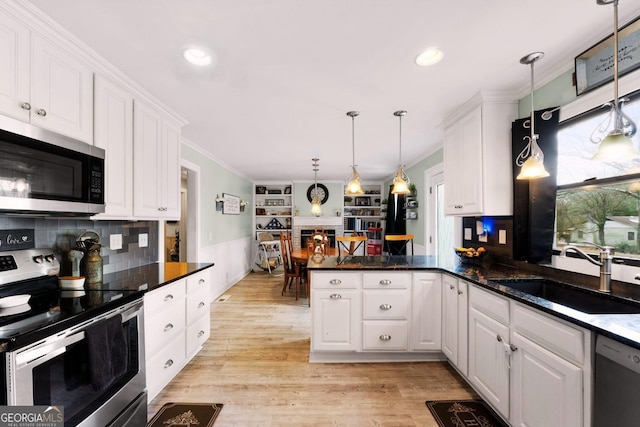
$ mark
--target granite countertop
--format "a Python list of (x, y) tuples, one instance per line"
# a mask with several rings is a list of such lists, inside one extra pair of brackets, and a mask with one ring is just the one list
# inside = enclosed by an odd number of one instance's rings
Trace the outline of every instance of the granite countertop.
[[(311, 257), (307, 265), (308, 269), (316, 271), (375, 270), (435, 270), (448, 273), (537, 309), (626, 344), (640, 349), (640, 314), (589, 314), (537, 297), (513, 289), (491, 281), (504, 279), (546, 278), (520, 270), (514, 267), (488, 263), (462, 263), (455, 257), (440, 261), (435, 256), (347, 256), (345, 257)], [(640, 301), (623, 297), (627, 301), (640, 305)], [(608, 295), (602, 294), (602, 298), (612, 298)], [(580, 283), (569, 283), (579, 287)]]

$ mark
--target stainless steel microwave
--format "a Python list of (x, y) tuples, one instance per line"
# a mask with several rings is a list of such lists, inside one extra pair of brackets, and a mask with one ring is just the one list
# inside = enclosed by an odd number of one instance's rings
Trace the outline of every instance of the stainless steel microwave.
[(104, 163), (105, 153), (103, 149), (6, 117), (0, 116), (0, 213), (27, 214), (45, 215), (43, 214), (85, 216), (104, 212), (105, 167)]

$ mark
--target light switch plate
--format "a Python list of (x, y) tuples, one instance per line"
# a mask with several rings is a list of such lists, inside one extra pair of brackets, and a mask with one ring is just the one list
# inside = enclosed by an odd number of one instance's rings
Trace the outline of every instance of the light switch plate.
[(147, 247), (148, 245), (148, 234), (146, 233), (141, 233), (140, 235), (139, 233), (138, 244), (139, 242), (139, 247)]
[(113, 250), (117, 250), (122, 249), (122, 234), (111, 234), (110, 237), (110, 249)]
[(506, 230), (502, 229), (500, 230), (499, 231), (499, 242), (497, 243), (504, 245), (507, 243), (506, 240)]
[(472, 229), (470, 228), (464, 228), (464, 240), (471, 240), (472, 236)]
[(488, 233), (485, 233), (478, 236), (478, 241), (486, 243), (488, 240)]

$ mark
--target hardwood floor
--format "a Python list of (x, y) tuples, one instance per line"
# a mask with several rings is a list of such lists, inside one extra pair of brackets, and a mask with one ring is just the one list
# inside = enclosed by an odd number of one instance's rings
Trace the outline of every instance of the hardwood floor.
[(411, 363), (323, 364), (309, 364), (310, 310), (305, 299), (295, 300), (293, 292), (281, 297), (282, 278), (258, 272), (250, 274), (222, 296), (226, 301), (212, 302), (211, 336), (200, 352), (182, 371), (149, 405), (149, 420), (163, 404), (170, 402), (195, 402), (224, 403), (223, 408), (215, 423), (216, 427), (239, 426), (417, 426), (434, 427), (438, 426), (425, 405), (426, 400), (475, 398), (475, 393), (447, 363), (435, 362)]

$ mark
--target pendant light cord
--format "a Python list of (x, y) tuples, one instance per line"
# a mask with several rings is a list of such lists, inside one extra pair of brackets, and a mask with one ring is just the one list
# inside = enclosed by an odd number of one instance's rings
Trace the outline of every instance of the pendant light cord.
[(531, 109), (531, 121), (530, 125), (531, 131), (531, 142), (534, 143), (535, 141), (535, 129), (534, 125), (535, 119), (534, 121), (535, 116), (534, 105), (534, 65), (535, 61), (531, 61), (531, 93), (530, 97)]

